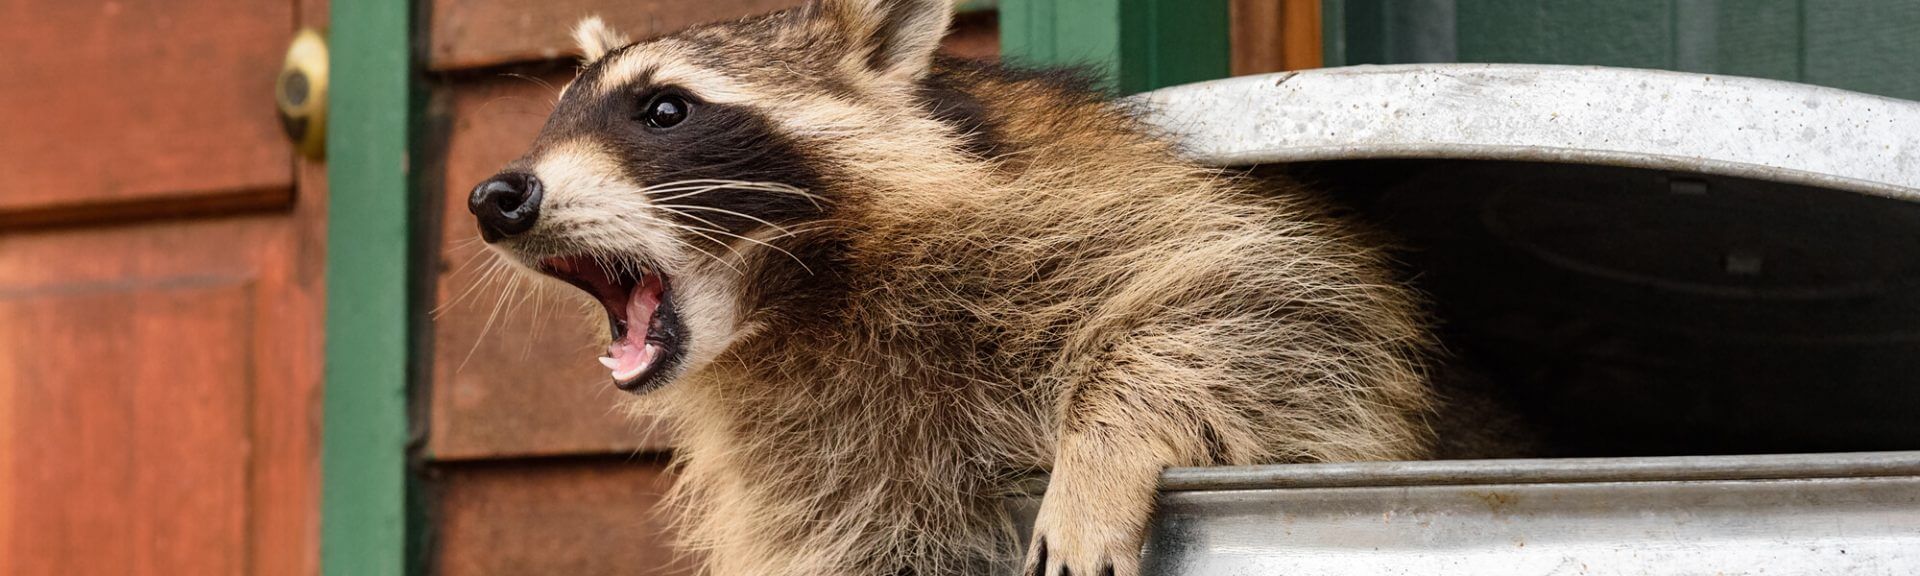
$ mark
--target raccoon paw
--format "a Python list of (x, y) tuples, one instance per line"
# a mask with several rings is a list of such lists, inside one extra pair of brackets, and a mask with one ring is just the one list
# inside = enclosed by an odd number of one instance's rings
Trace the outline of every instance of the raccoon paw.
[(1053, 497), (1043, 502), (1022, 574), (1026, 576), (1138, 576), (1143, 528), (1121, 518), (1091, 514), (1070, 513), (1055, 505)]

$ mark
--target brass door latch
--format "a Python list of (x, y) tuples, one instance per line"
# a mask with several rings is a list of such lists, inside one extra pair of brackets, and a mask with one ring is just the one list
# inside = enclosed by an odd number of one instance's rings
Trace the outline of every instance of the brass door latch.
[(314, 160), (324, 159), (325, 154), (329, 61), (326, 41), (319, 31), (306, 27), (296, 34), (288, 50), (284, 64), (275, 84), (275, 100), (283, 128), (302, 156)]

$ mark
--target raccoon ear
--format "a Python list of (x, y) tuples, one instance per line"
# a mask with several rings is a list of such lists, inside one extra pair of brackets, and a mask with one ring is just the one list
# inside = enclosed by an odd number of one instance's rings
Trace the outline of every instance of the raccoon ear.
[(905, 80), (916, 79), (926, 73), (931, 66), (934, 55), (952, 20), (952, 0), (821, 0), (820, 8), (830, 16), (864, 56), (868, 67), (883, 76)]
[(589, 66), (601, 59), (608, 53), (630, 43), (628, 37), (616, 31), (609, 26), (598, 16), (588, 16), (580, 21), (574, 28), (573, 35), (581, 53), (582, 65)]

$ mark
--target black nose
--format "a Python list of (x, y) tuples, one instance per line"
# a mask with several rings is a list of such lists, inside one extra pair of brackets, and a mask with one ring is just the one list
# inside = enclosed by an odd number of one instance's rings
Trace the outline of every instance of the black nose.
[(530, 174), (519, 172), (506, 172), (495, 176), (477, 185), (469, 197), (469, 210), (476, 216), (483, 239), (488, 242), (493, 242), (523, 233), (532, 228), (538, 219), (543, 192), (539, 180)]

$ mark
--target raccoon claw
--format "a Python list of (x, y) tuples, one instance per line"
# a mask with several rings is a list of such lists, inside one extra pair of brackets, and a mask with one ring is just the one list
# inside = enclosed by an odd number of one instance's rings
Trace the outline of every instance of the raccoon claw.
[(1037, 534), (1030, 547), (1028, 559), (1022, 574), (1028, 576), (1138, 576), (1137, 550), (1132, 552), (1120, 541), (1097, 542), (1091, 541), (1103, 539), (1084, 539), (1071, 545), (1076, 539), (1063, 539), (1058, 543), (1053, 543), (1045, 534)]

